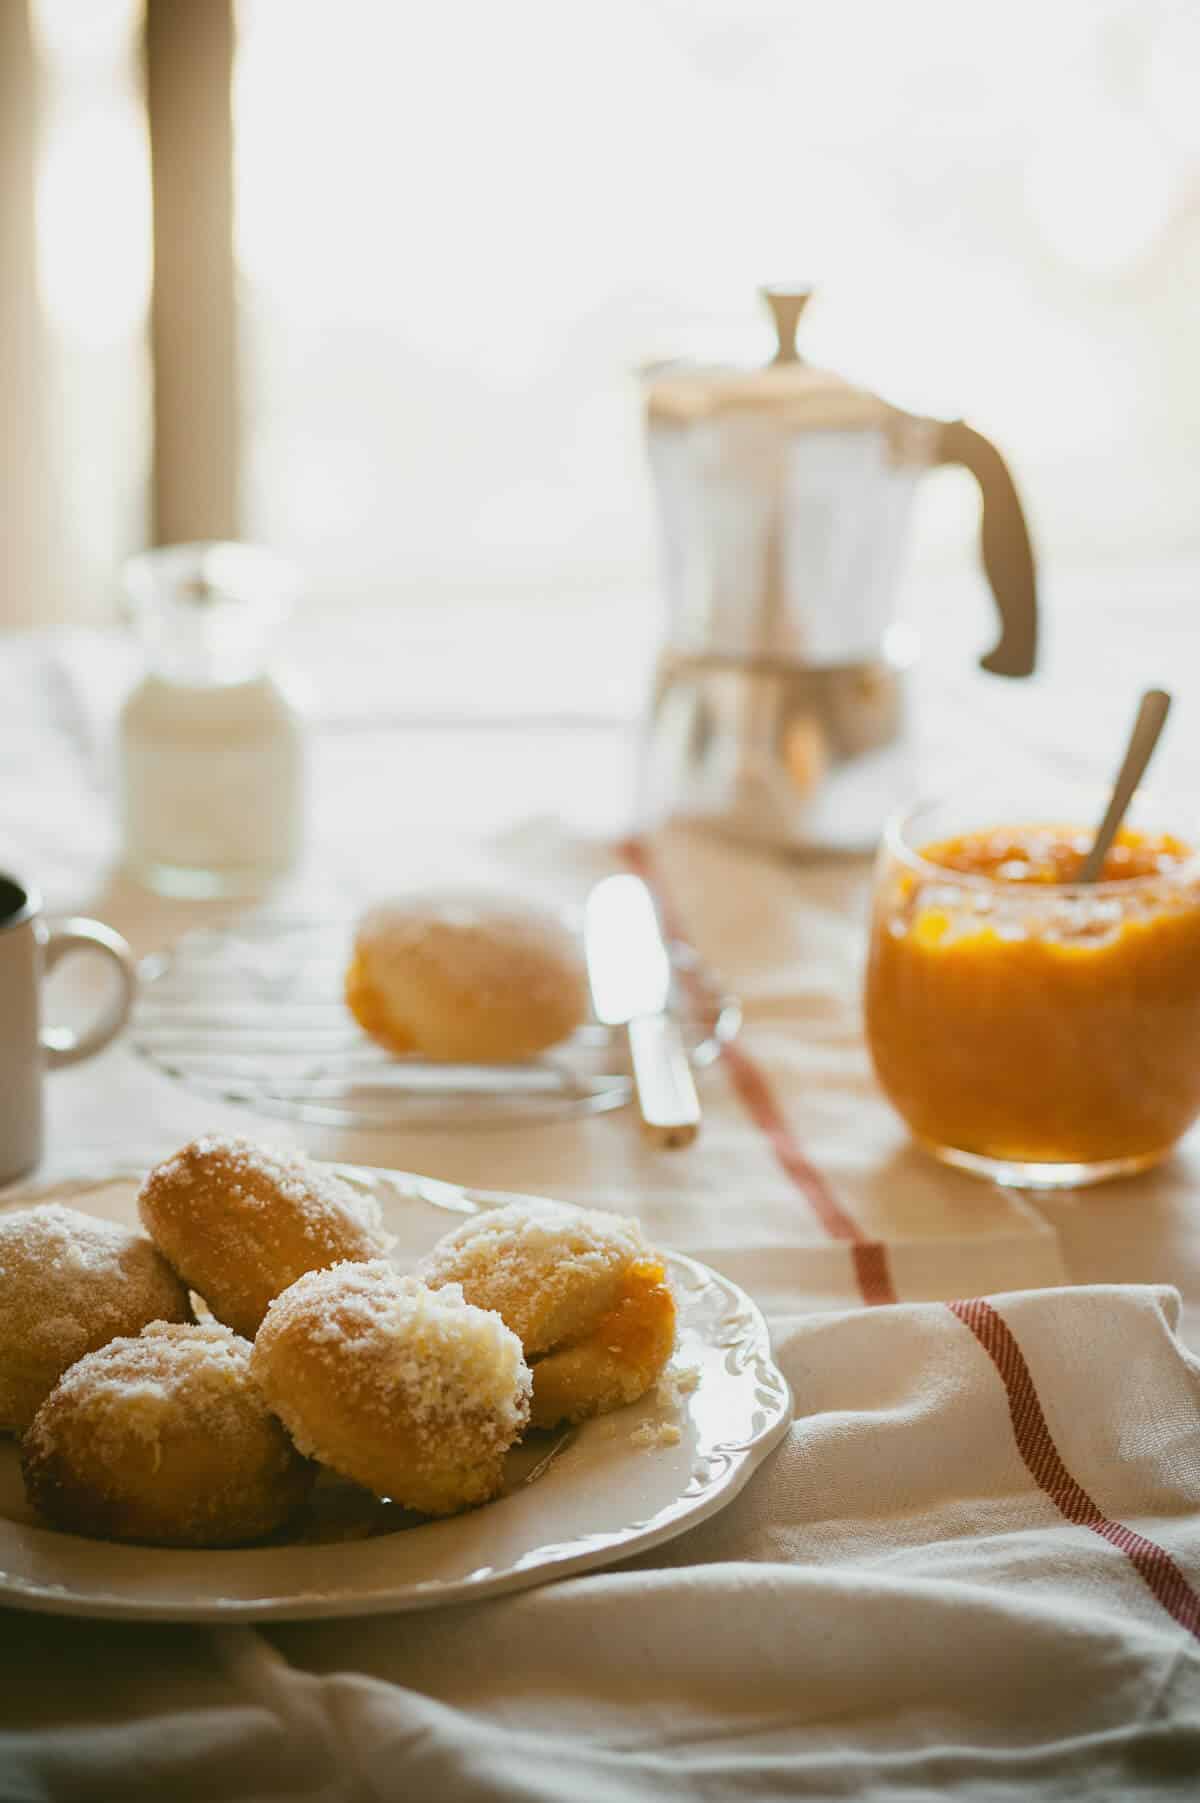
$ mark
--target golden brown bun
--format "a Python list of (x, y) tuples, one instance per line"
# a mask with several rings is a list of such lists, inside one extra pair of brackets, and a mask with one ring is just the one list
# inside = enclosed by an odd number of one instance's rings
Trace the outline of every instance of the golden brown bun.
[(457, 1062), (502, 1062), (522, 1060), (568, 1037), (590, 1013), (586, 970), (578, 941), (555, 913), (540, 907), (468, 892), (418, 894), (376, 907), (360, 923), (346, 980), (346, 1002), (364, 1030), (396, 1052), (418, 1051), (430, 1059)]
[(83, 1535), (172, 1546), (213, 1547), (253, 1541), (278, 1528), (306, 1496), (316, 1473), (296, 1452), (250, 1376), (250, 1344), (216, 1323), (181, 1325), (154, 1323), (135, 1338), (118, 1338), (74, 1364), (39, 1408), (22, 1447), (22, 1462), (28, 1498), (54, 1525)]
[(521, 1340), (533, 1372), (532, 1424), (540, 1428), (581, 1419), (638, 1400), (658, 1378), (674, 1348), (676, 1310), (661, 1261), (646, 1244), (636, 1221), (626, 1217), (546, 1202), (488, 1209), (458, 1224), (438, 1242), (417, 1269), (431, 1287), (454, 1282), (477, 1307), (495, 1309)]
[(141, 1232), (52, 1203), (0, 1214), (0, 1431), (23, 1432), (63, 1372), (80, 1357), (120, 1335), (137, 1334), (148, 1322), (158, 1319), (185, 1323), (193, 1318), (187, 1290), (153, 1245)]
[(216, 1318), (252, 1340), (271, 1300), (303, 1273), (347, 1260), (368, 1260), (387, 1251), (391, 1238), (383, 1232), (377, 1204), (299, 1154), (260, 1147), (245, 1139), (208, 1136), (194, 1141), (149, 1173), (138, 1197), (143, 1224), (174, 1269), (208, 1304)]
[(414, 1278), (399, 1275), (386, 1260), (338, 1267), (303, 1277), (271, 1305), (255, 1343), (251, 1367), (269, 1401), (304, 1452), (378, 1495), (425, 1513), (441, 1515), (490, 1499), (502, 1487), (504, 1455), (523, 1430), (529, 1415), (530, 1376), (517, 1339), (496, 1316), (467, 1305), (455, 1286), (436, 1295)]

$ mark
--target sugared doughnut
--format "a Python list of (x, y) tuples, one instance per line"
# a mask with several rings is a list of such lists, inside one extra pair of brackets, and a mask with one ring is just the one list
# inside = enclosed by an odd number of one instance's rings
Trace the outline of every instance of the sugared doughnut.
[(418, 1051), (431, 1059), (460, 1062), (503, 1062), (523, 1059), (568, 1037), (589, 1014), (589, 996), (585, 965), (577, 939), (556, 913), (542, 907), (470, 892), (419, 893), (373, 908), (359, 924), (346, 981), (346, 1002), (366, 1032), (396, 1052)]
[(0, 1431), (23, 1431), (64, 1370), (78, 1359), (117, 1336), (135, 1334), (151, 1320), (190, 1321), (191, 1313), (187, 1289), (145, 1235), (54, 1202), (0, 1214)]
[(248, 1338), (254, 1337), (269, 1302), (303, 1273), (345, 1261), (370, 1259), (385, 1253), (392, 1241), (382, 1230), (378, 1204), (299, 1154), (263, 1148), (245, 1139), (208, 1136), (194, 1141), (149, 1172), (137, 1199), (142, 1221), (166, 1259), (220, 1320)]
[(635, 1401), (651, 1387), (672, 1354), (675, 1336), (675, 1305), (661, 1260), (646, 1244), (636, 1220), (548, 1202), (486, 1210), (462, 1222), (444, 1236), (418, 1266), (419, 1275), (433, 1288), (458, 1283), (469, 1303), (495, 1310), (520, 1338), (533, 1372), (532, 1424), (541, 1428), (584, 1418)]
[(383, 1261), (342, 1266), (304, 1276), (272, 1303), (255, 1342), (251, 1366), (265, 1394), (302, 1451), (379, 1495), (424, 1513), (442, 1515), (491, 1499), (502, 1484), (504, 1455), (525, 1428), (529, 1412), (530, 1375), (517, 1338), (496, 1315), (468, 1305), (454, 1286), (435, 1293)]
[(23, 1442), (22, 1462), (28, 1498), (54, 1525), (85, 1535), (174, 1546), (213, 1547), (257, 1540), (280, 1526), (305, 1497), (316, 1473), (294, 1448), (251, 1377), (249, 1343), (216, 1323), (180, 1325), (153, 1323), (136, 1338), (118, 1338), (72, 1365), (41, 1405)]

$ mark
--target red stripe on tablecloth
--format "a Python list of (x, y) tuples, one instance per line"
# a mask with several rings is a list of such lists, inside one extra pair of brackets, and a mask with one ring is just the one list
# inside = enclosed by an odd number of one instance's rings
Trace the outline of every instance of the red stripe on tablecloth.
[[(840, 1202), (825, 1177), (803, 1151), (764, 1070), (742, 1044), (736, 1041), (723, 1046), (721, 1056), (735, 1092), (751, 1119), (768, 1140), (778, 1162), (808, 1202), (822, 1227), (833, 1238), (850, 1242), (854, 1272), (863, 1301), (870, 1306), (897, 1301), (885, 1245), (865, 1238), (861, 1228)], [(632, 837), (616, 847), (623, 861), (653, 889), (667, 934), (687, 944), (689, 939), (672, 901), (662, 885), (646, 842)]]
[(946, 1304), (974, 1334), (995, 1364), (1006, 1390), (1013, 1429), (1019, 1451), (1034, 1480), (1069, 1522), (1087, 1527), (1123, 1552), (1161, 1605), (1180, 1624), (1200, 1640), (1200, 1597), (1166, 1550), (1122, 1524), (1108, 1518), (1067, 1469), (1051, 1437), (1027, 1363), (1009, 1327), (989, 1302), (979, 1298)]
[(898, 1298), (892, 1278), (886, 1245), (882, 1242), (859, 1239), (853, 1244), (852, 1253), (856, 1277), (863, 1300), (870, 1307), (898, 1302)]

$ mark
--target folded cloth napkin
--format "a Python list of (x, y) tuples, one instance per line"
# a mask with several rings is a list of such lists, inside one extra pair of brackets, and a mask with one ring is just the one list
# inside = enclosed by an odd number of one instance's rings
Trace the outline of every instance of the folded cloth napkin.
[[(111, 1678), (93, 1660), (105, 1630), (76, 1623), (30, 1622), (0, 1697), (12, 1725), (2, 1763), (11, 1798), (337, 1800), (617, 1800), (815, 1797), (1194, 1797), (1200, 1768), (1200, 1368), (1177, 1339), (1178, 1299), (1171, 1291), (1136, 1286), (1057, 1289), (778, 1321), (776, 1350), (794, 1388), (797, 1415), (787, 1442), (733, 1505), (683, 1537), (616, 1570), (471, 1607), (366, 1621), (166, 1633), (122, 1630), (124, 1658)], [(51, 1700), (75, 1725), (50, 1737), (22, 1720), (46, 1715)]]

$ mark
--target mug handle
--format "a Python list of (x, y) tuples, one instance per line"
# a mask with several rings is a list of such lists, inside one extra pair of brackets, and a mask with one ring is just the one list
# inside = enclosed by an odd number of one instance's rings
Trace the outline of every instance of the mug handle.
[(49, 1069), (57, 1069), (87, 1059), (108, 1044), (124, 1025), (132, 1008), (136, 984), (135, 965), (130, 947), (121, 935), (100, 922), (75, 916), (50, 929), (44, 952), (44, 968), (48, 974), (67, 953), (79, 950), (101, 951), (111, 962), (120, 977), (120, 990), (101, 1015), (86, 1031), (79, 1033), (67, 1028), (46, 1028), (42, 1034), (42, 1044)]

